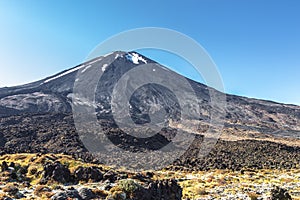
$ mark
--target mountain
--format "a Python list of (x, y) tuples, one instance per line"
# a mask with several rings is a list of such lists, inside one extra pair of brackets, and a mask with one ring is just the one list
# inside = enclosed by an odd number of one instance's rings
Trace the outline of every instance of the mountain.
[[(68, 113), (72, 112), (72, 94), (77, 72), (91, 65), (101, 64), (102, 56), (82, 64), (70, 69), (36, 82), (20, 86), (5, 88), (0, 88), (0, 116), (8, 116), (27, 113), (35, 114), (50, 113)], [(226, 95), (227, 100), (226, 119), (226, 127), (231, 127), (241, 129), (248, 131), (255, 131), (263, 133), (273, 133), (280, 130), (300, 133), (300, 126), (299, 122), (300, 116), (300, 107), (295, 105), (289, 105), (232, 95)], [(142, 62), (138, 63), (128, 59), (128, 55), (137, 55), (137, 53), (115, 52), (107, 56), (108, 60), (112, 60), (111, 64), (106, 69), (101, 80), (105, 86), (98, 90), (101, 99), (105, 99), (104, 94), (113, 88), (116, 82), (124, 73), (137, 66), (146, 63)], [(200, 114), (199, 119), (209, 119), (209, 107), (210, 95), (209, 93), (212, 89), (200, 83), (187, 79), (195, 91), (200, 102), (200, 106), (204, 109)], [(138, 55), (148, 62), (156, 64), (163, 69), (164, 67), (141, 55)], [(158, 86), (150, 86), (152, 91), (156, 90), (159, 91)], [(103, 106), (103, 100), (98, 103), (98, 108)], [(165, 89), (161, 94), (166, 92)]]
[[(204, 133), (211, 127), (216, 131), (218, 126), (212, 122), (211, 117), (215, 114), (221, 114), (224, 127), (218, 145), (228, 149), (233, 144), (243, 148), (245, 144), (254, 149), (257, 147), (253, 144), (259, 141), (272, 148), (276, 149), (278, 144), (298, 148), (300, 136), (300, 106), (290, 105), (226, 94), (226, 107), (217, 107), (212, 105), (212, 95), (219, 96), (224, 94), (212, 88), (179, 75), (156, 62), (135, 52), (123, 52), (119, 51), (99, 57), (39, 81), (15, 87), (0, 88), (0, 145), (1, 153), (20, 152), (59, 152), (75, 154), (82, 154), (87, 151), (85, 145), (80, 141), (76, 130), (72, 113), (72, 108), (92, 108), (96, 113), (97, 118), (101, 123), (105, 123), (115, 144), (120, 145), (125, 140), (132, 141), (124, 148), (130, 148), (134, 143), (135, 139), (116, 130), (120, 124), (128, 124), (124, 119), (110, 120), (114, 117), (112, 111), (114, 107), (118, 108), (119, 94), (113, 102), (114, 89), (122, 78), (122, 84), (129, 88), (131, 87), (130, 79), (124, 79), (124, 74), (137, 70), (134, 78), (141, 82), (145, 81), (147, 73), (152, 73), (151, 70), (161, 73), (165, 73), (170, 75), (165, 77), (166, 84), (178, 90), (177, 94), (185, 95), (178, 99), (172, 90), (158, 84), (147, 84), (138, 88), (129, 97), (129, 111), (132, 122), (139, 125), (151, 124), (151, 116), (155, 116), (164, 123), (172, 122), (170, 129), (161, 131), (161, 135), (150, 141), (148, 146), (143, 146), (147, 139), (138, 139), (136, 149), (146, 148), (154, 150), (168, 143), (174, 137), (173, 128), (179, 129), (186, 133), (200, 135)], [(95, 103), (91, 99), (77, 98), (75, 89), (78, 82), (88, 91), (93, 87), (94, 77), (83, 75), (87, 73), (92, 73), (96, 69), (103, 74), (95, 87)], [(180, 80), (185, 80), (192, 88), (196, 96), (196, 99), (183, 91), (187, 90)], [(146, 69), (146, 74), (138, 74), (138, 67), (149, 63), (156, 68)], [(182, 108), (191, 111), (184, 121), (177, 120), (184, 115)], [(123, 110), (117, 110), (119, 116), (123, 116)], [(197, 141), (190, 148), (196, 148)], [(119, 141), (120, 133), (124, 140)], [(291, 152), (287, 150), (287, 159)], [(248, 144), (253, 139), (254, 143)], [(191, 158), (190, 154), (187, 158)]]

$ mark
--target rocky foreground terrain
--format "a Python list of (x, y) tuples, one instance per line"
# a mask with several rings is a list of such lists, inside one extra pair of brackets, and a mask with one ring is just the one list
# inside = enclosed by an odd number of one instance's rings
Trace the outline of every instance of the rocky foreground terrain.
[[(299, 199), (300, 189), (300, 171), (295, 169), (291, 170), (242, 170), (238, 171), (224, 170), (193, 171), (193, 172), (166, 170), (158, 171), (147, 171), (136, 173), (124, 170), (117, 170), (103, 165), (87, 163), (80, 160), (76, 160), (69, 156), (57, 154), (12, 154), (0, 156), (1, 162), (0, 195), (0, 199), (71, 199), (140, 199), (150, 200), (171, 199), (169, 200), (181, 199), (269, 199), (273, 200), (278, 199), (282, 200), (289, 199)], [(284, 182), (285, 189), (281, 188)]]
[(160, 180), (154, 177), (154, 173), (150, 172), (144, 173), (135, 173), (124, 171), (117, 171), (105, 166), (90, 164), (75, 160), (69, 156), (49, 154), (48, 155), (36, 154), (16, 154), (14, 155), (6, 155), (1, 157), (2, 162), (1, 166), (0, 191), (3, 191), (0, 194), (2, 199), (9, 199), (13, 198), (20, 199), (51, 199), (55, 200), (66, 199), (147, 199), (180, 199), (182, 195), (182, 190), (174, 179)]
[[(300, 199), (300, 106), (289, 105), (226, 94), (226, 107), (214, 107), (211, 103), (211, 94), (224, 97), (224, 94), (200, 83), (186, 79), (196, 93), (196, 99), (188, 94), (184, 97), (193, 114), (183, 121), (179, 120), (182, 109), (172, 91), (154, 84), (139, 88), (131, 97), (129, 113), (132, 120), (137, 124), (146, 124), (151, 122), (150, 116), (164, 109), (164, 118), (160, 122), (169, 124), (153, 137), (145, 138), (133, 137), (129, 129), (121, 129), (116, 123), (112, 111), (112, 96), (114, 87), (124, 74), (144, 64), (152, 64), (151, 72), (158, 71), (169, 73), (168, 80), (175, 88), (183, 90), (177, 80), (183, 78), (154, 61), (134, 52), (113, 52), (41, 80), (21, 86), (0, 89), (0, 199), (122, 199), (162, 199), (166, 200), (189, 199), (222, 199), (227, 200), (244, 199), (281, 200)], [(108, 161), (110, 156), (92, 154), (80, 136), (80, 130), (75, 126), (76, 116), (72, 112), (75, 105), (84, 110), (92, 107), (99, 123), (104, 127), (103, 132), (114, 145), (128, 152), (152, 152), (171, 142), (178, 130), (195, 138), (183, 155), (179, 156), (171, 163), (156, 171), (145, 169), (139, 172), (122, 168), (122, 161), (116, 160), (109, 166), (105, 166), (102, 161)], [(78, 74), (84, 75), (95, 67), (103, 74), (95, 90), (95, 103), (83, 98), (75, 98), (74, 84), (79, 81)], [(207, 133), (209, 129), (220, 135), (210, 152), (204, 156), (199, 156)], [(211, 119), (214, 114), (219, 114), (223, 129), (218, 129)], [(135, 161), (136, 165), (147, 164), (154, 154), (149, 154), (148, 158)], [(88, 132), (98, 130), (87, 120), (84, 131)], [(86, 89), (91, 87), (92, 77), (86, 76), (83, 82)], [(193, 109), (199, 105), (198, 113)], [(140, 76), (137, 80), (142, 80), (146, 77)]]

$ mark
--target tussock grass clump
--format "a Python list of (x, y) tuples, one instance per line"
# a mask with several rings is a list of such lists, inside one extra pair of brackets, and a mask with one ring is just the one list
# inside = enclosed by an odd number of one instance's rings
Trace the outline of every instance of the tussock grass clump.
[(259, 196), (259, 195), (253, 192), (249, 193), (248, 194), (249, 198), (252, 200), (258, 200)]
[(34, 194), (39, 197), (45, 197), (49, 198), (53, 196), (54, 194), (50, 188), (44, 185), (38, 185), (35, 189)]

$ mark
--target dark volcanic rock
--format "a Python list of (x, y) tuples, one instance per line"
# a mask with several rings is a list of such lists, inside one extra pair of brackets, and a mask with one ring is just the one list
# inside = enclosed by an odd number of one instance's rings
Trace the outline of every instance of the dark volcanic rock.
[(192, 145), (184, 155), (174, 162), (174, 166), (170, 167), (176, 170), (179, 166), (186, 170), (199, 170), (222, 169), (240, 170), (245, 168), (264, 169), (286, 169), (297, 168), (300, 162), (300, 147), (293, 147), (277, 143), (262, 141), (252, 140), (230, 141), (225, 141), (219, 140), (210, 153), (204, 157), (198, 157), (199, 149), (201, 145), (201, 140), (198, 140)]
[(149, 184), (147, 191), (151, 196), (150, 200), (159, 200), (163, 199), (174, 200), (180, 200), (182, 197), (182, 189), (177, 183), (175, 180), (165, 180), (161, 181), (157, 181)]
[(75, 190), (71, 189), (71, 190), (64, 191), (56, 193), (55, 195), (51, 197), (51, 200), (66, 200), (73, 199), (82, 200), (82, 198), (79, 194), (77, 190)]
[(54, 162), (56, 163), (46, 163), (44, 166), (44, 172), (42, 181), (43, 180), (49, 181), (47, 180), (52, 180), (56, 181), (60, 183), (69, 183), (74, 181), (74, 177), (71, 174), (71, 173), (67, 167), (63, 165), (59, 162)]
[(7, 170), (8, 170), (8, 165), (4, 160), (1, 164), (1, 172), (3, 172)]
[(114, 182), (118, 179), (117, 175), (118, 176), (114, 171), (110, 171), (106, 172), (103, 176), (104, 181), (105, 180), (109, 180), (112, 184)]
[(284, 189), (279, 187), (276, 187), (272, 189), (271, 192), (271, 200), (292, 200), (292, 199), (287, 190)]
[(103, 175), (99, 168), (95, 167), (91, 167), (83, 168), (85, 167), (80, 167), (76, 169), (74, 173), (75, 178), (77, 181), (81, 181), (90, 182), (88, 181), (94, 182), (98, 182), (102, 180), (103, 179)]
[(1, 131), (0, 134), (0, 149), (2, 146), (3, 148), (6, 142), (6, 140), (3, 133)]
[(83, 200), (89, 200), (95, 198), (96, 196), (92, 190), (87, 188), (80, 188), (78, 191), (79, 194)]
[(72, 154), (83, 155), (83, 152), (87, 152), (87, 151), (80, 140), (76, 132), (73, 120), (71, 115), (61, 114), (49, 114), (45, 115), (23, 115), (12, 117), (4, 118), (0, 118), (0, 133), (2, 133), (6, 142), (4, 146), (0, 146), (0, 153), (20, 153), (24, 152), (39, 153), (61, 153)]

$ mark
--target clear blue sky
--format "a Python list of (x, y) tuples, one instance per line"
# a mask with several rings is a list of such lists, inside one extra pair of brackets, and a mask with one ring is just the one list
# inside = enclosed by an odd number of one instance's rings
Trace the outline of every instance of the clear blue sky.
[[(1, 64), (0, 87), (25, 83), (40, 79), (81, 63), (96, 45), (111, 36), (125, 30), (142, 27), (161, 27), (173, 29), (188, 35), (200, 43), (209, 53), (217, 65), (222, 76), (226, 92), (240, 95), (296, 104), (300, 105), (300, 1), (278, 0), (187, 0), (183, 1), (157, 0), (139, 1), (133, 0), (124, 1), (110, 0), (105, 1), (43, 0), (25, 0), (21, 1), (9, 0), (0, 0), (0, 58)], [(184, 65), (180, 68), (172, 59), (164, 59), (162, 55), (152, 55), (154, 59), (167, 65), (188, 76), (193, 77)]]

